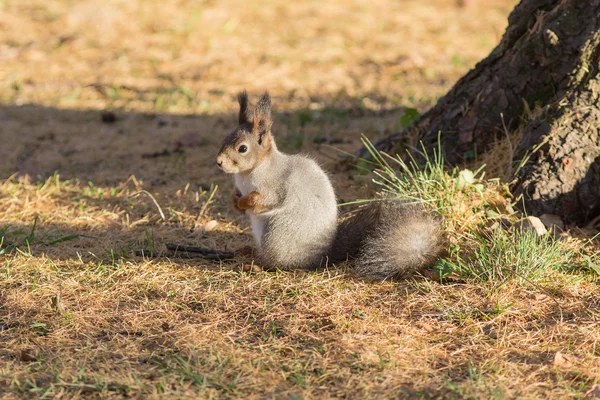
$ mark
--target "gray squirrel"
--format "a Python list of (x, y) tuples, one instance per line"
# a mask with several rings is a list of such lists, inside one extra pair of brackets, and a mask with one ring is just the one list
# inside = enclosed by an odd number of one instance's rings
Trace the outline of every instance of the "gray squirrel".
[(314, 160), (299, 154), (292, 155), (279, 152), (272, 134), (271, 100), (267, 91), (251, 112), (247, 92), (238, 94), (239, 106), (239, 126), (224, 139), (217, 158), (217, 164), (224, 172), (234, 175), (235, 186), (231, 196), (234, 208), (249, 215), (256, 246), (255, 255), (259, 266), (284, 270), (313, 269), (325, 264), (351, 260), (351, 272), (358, 277), (370, 281), (375, 281), (401, 277), (422, 270), (436, 261), (445, 248), (440, 219), (426, 211), (421, 204), (405, 200), (386, 198), (369, 202), (350, 217), (338, 223), (337, 203), (333, 187), (326, 173)]

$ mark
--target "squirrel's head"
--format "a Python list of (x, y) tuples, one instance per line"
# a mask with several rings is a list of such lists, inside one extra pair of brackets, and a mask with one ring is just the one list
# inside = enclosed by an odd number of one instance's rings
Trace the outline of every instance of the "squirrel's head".
[(223, 142), (217, 157), (217, 164), (224, 172), (232, 174), (250, 172), (255, 168), (267, 158), (268, 158), (273, 150), (273, 139), (271, 133), (272, 120), (271, 115), (271, 101), (268, 92), (263, 95), (252, 112), (249, 109), (248, 97), (245, 91), (238, 95), (238, 101), (240, 106), (239, 115), (239, 125), (232, 133), (227, 136)]

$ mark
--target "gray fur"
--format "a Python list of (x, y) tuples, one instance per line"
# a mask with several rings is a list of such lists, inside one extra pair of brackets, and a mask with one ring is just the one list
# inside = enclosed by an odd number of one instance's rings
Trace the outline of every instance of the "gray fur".
[(286, 270), (315, 268), (319, 266), (331, 245), (335, 235), (337, 220), (337, 207), (333, 187), (323, 170), (312, 160), (301, 155), (285, 155), (274, 148), (271, 156), (246, 176), (239, 175), (235, 176), (236, 185), (243, 195), (255, 190), (263, 195), (266, 203), (274, 207), (269, 211), (258, 216), (251, 211), (247, 211), (251, 221), (258, 251), (258, 260), (261, 265), (275, 267)]
[[(261, 204), (269, 210), (257, 214), (251, 210), (245, 211), (250, 219), (258, 253), (258, 262), (265, 267), (274, 267), (286, 270), (317, 267), (321, 264), (334, 238), (337, 220), (337, 208), (334, 190), (325, 172), (310, 158), (300, 155), (289, 155), (279, 152), (270, 131), (272, 123), (269, 94), (265, 93), (255, 107), (251, 124), (246, 122), (233, 131), (223, 142), (216, 161), (225, 172), (234, 174), (235, 184), (243, 197), (254, 190), (262, 195)], [(243, 92), (240, 96), (240, 115), (250, 113), (246, 110), (242, 111), (248, 105), (247, 97)], [(241, 154), (238, 149), (243, 145), (247, 147), (247, 151)]]
[[(426, 212), (421, 205), (406, 201), (387, 199), (372, 202), (338, 225), (335, 193), (328, 176), (315, 161), (305, 156), (284, 154), (278, 150), (270, 130), (272, 124), (269, 94), (265, 93), (255, 108), (252, 120), (249, 120), (248, 100), (245, 92), (239, 95), (241, 125), (224, 140), (217, 159), (218, 164), (225, 172), (234, 174), (235, 184), (243, 197), (252, 191), (261, 194), (261, 205), (266, 211), (256, 212), (252, 210), (245, 211), (250, 219), (257, 248), (257, 260), (262, 266), (287, 270), (315, 268), (324, 264), (327, 260), (337, 262), (353, 259), (352, 270), (355, 275), (367, 280), (382, 280), (399, 277), (417, 271), (434, 262), (444, 249), (444, 242), (440, 220)], [(238, 151), (242, 144), (249, 150), (243, 152)]]
[(445, 241), (440, 219), (425, 210), (421, 204), (405, 200), (395, 199), (385, 199), (371, 202), (339, 225), (335, 241), (330, 254), (332, 260), (339, 261), (353, 259), (351, 269), (355, 275), (369, 281), (375, 281), (396, 278), (420, 271), (433, 264), (445, 249)]

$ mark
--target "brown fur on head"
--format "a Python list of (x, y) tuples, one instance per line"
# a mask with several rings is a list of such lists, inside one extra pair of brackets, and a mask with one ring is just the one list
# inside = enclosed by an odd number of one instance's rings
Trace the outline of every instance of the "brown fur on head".
[(232, 133), (227, 136), (223, 142), (217, 157), (217, 164), (224, 172), (233, 174), (250, 172), (269, 156), (272, 150), (272, 143), (271, 128), (272, 124), (271, 111), (271, 101), (268, 92), (263, 95), (257, 104), (253, 113), (249, 111), (248, 97), (245, 91), (238, 94), (238, 101), (240, 106), (239, 115), (239, 125)]

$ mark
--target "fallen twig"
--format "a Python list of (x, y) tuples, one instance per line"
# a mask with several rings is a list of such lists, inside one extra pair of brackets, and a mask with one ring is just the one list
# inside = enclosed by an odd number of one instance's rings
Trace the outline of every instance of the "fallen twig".
[(156, 252), (148, 250), (139, 250), (135, 252), (136, 256), (150, 257), (157, 258), (163, 257), (178, 258), (186, 258), (191, 259), (196, 258), (200, 258), (219, 261), (228, 259), (232, 259), (236, 257), (235, 252), (223, 251), (192, 246), (186, 246), (171, 244), (166, 245), (168, 251), (164, 252)]

